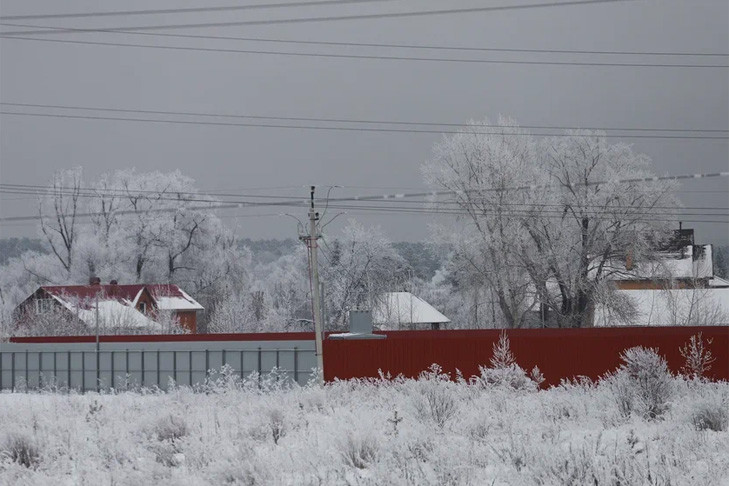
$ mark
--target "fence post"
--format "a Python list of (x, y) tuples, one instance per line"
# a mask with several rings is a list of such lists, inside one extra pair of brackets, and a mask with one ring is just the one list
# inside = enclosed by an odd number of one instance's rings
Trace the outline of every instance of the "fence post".
[(85, 351), (81, 351), (82, 361), (82, 375), (81, 392), (85, 394), (85, 356), (86, 352)]
[(242, 380), (243, 378), (243, 373), (244, 355), (244, 351), (242, 348), (240, 351), (240, 368), (239, 373)]
[(11, 389), (14, 393), (15, 389), (15, 352), (11, 352)]
[(141, 359), (141, 386), (144, 387), (145, 385), (145, 354), (143, 348), (141, 351), (140, 349)]
[(161, 384), (160, 381), (161, 377), (160, 372), (160, 351), (158, 348), (156, 351), (156, 377), (157, 387), (161, 388)]
[(115, 376), (114, 359), (114, 355), (115, 351), (111, 350), (110, 352), (109, 350), (110, 362), (110, 374), (111, 372), (110, 387), (112, 389), (114, 389), (115, 385)]
[(129, 368), (129, 348), (125, 349), (125, 386), (128, 390), (129, 386), (129, 375), (130, 377)]
[(206, 348), (205, 351), (205, 373), (206, 381), (209, 376), (209, 349)]
[(67, 388), (70, 393), (71, 387), (71, 378), (72, 374), (71, 369), (71, 350), (67, 351)]
[(39, 352), (38, 367), (38, 385), (39, 389), (42, 388), (42, 360), (43, 352)]
[(280, 364), (279, 358), (280, 350), (278, 349), (276, 349), (276, 381), (279, 382), (280, 378), (279, 367), (280, 369)]
[(25, 385), (26, 391), (28, 390), (29, 386), (29, 371), (28, 367), (29, 363), (29, 359), (28, 356), (29, 352), (26, 348), (25, 353)]
[(0, 350), (0, 391), (2, 391), (3, 387), (3, 354)]
[(262, 351), (260, 346), (259, 345), (258, 350), (257, 366), (258, 376), (258, 384), (259, 388), (261, 387), (261, 383), (262, 363)]
[(298, 385), (298, 348), (294, 346), (294, 352), (293, 350), (294, 358), (294, 380)]
[(192, 350), (190, 350), (188, 356), (189, 359), (188, 364), (188, 382), (189, 386), (192, 386), (193, 382), (192, 371), (193, 373), (192, 356)]
[(173, 377), (175, 384), (176, 386), (177, 384), (177, 379), (178, 381), (177, 374), (177, 351), (173, 351)]
[[(53, 351), (53, 380), (56, 387), (58, 387), (57, 366), (57, 352)], [(0, 385), (0, 389), (2, 388)]]

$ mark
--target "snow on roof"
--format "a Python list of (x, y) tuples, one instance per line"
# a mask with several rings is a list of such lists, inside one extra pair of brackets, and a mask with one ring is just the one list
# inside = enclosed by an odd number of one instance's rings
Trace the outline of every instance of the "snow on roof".
[(176, 285), (172, 284), (132, 284), (126, 285), (79, 285), (57, 286), (42, 286), (44, 290), (66, 307), (73, 306), (89, 307), (90, 303), (97, 298), (104, 301), (115, 301), (135, 307), (145, 289), (149, 291), (155, 301), (156, 306), (161, 310), (202, 310), (203, 306)]
[(625, 325), (640, 326), (704, 325), (722, 325), (729, 324), (729, 288), (700, 288), (696, 289), (681, 289), (659, 290), (648, 289), (632, 290), (616, 290), (619, 295), (629, 297), (635, 307), (637, 315), (630, 323), (621, 322), (613, 316), (602, 306), (597, 306), (595, 313), (595, 326), (610, 327)]
[(661, 257), (658, 261), (644, 262), (636, 265), (633, 270), (624, 270), (626, 262), (611, 262), (611, 267), (621, 272), (613, 276), (614, 280), (626, 280), (660, 278), (708, 278), (713, 276), (712, 245), (707, 245), (688, 245), (679, 251), (661, 252), (657, 255)]
[[(111, 328), (128, 328), (158, 330), (162, 330), (161, 324), (156, 323), (134, 308), (115, 300), (98, 301), (98, 314), (100, 327), (108, 329)], [(96, 305), (92, 304), (90, 309), (78, 309), (77, 314), (79, 318), (90, 327), (96, 326)]]
[(338, 333), (330, 334), (326, 337), (329, 339), (340, 340), (375, 340), (386, 339), (386, 335), (377, 334), (357, 333), (347, 332), (345, 333)]
[(91, 300), (95, 299), (98, 293), (99, 298), (126, 300), (132, 302), (139, 296), (145, 287), (145, 284), (133, 284), (129, 285), (74, 285), (52, 286), (42, 286), (44, 290), (53, 296), (64, 300), (70, 298), (76, 300)]
[(188, 294), (175, 285), (165, 285), (155, 284), (148, 287), (157, 305), (160, 310), (202, 310), (204, 308)]
[(372, 313), (374, 323), (379, 325), (384, 324), (418, 324), (449, 323), (449, 319), (424, 300), (408, 292), (393, 292), (384, 294), (379, 302), (374, 305)]
[(718, 288), (729, 287), (729, 280), (719, 277), (715, 276), (710, 278), (709, 277), (708, 283), (709, 287), (716, 287)]

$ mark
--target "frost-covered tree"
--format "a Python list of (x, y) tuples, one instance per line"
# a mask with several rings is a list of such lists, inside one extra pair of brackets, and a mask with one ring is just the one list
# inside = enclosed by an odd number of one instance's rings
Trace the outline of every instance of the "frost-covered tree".
[(46, 195), (40, 199), (39, 209), (40, 219), (40, 229), (50, 249), (68, 276), (71, 274), (74, 261), (74, 245), (77, 234), (77, 214), (80, 210), (81, 200), (82, 170), (78, 168), (56, 172), (53, 177), (50, 186)]
[(600, 284), (625, 267), (614, 263), (624, 261), (629, 254), (635, 263), (649, 257), (656, 244), (668, 236), (669, 230), (664, 218), (650, 216), (661, 207), (677, 204), (672, 194), (675, 184), (662, 181), (616, 182), (620, 180), (652, 177), (649, 158), (635, 152), (626, 144), (609, 144), (603, 134), (583, 131), (572, 132), (538, 142), (509, 119), (500, 118), (496, 127), (486, 134), (472, 126), (436, 144), (433, 159), (423, 166), (427, 182), (453, 192), (450, 201), (461, 213), (459, 230), (451, 228), (440, 233), (450, 235), (462, 268), (473, 282), (483, 281), (495, 294), (507, 327), (520, 327), (526, 323), (526, 315), (539, 301), (554, 317), (550, 320), (560, 327), (590, 326)]
[(333, 329), (343, 329), (346, 325), (349, 309), (361, 306), (372, 306), (384, 292), (402, 290), (410, 275), (408, 266), (404, 260), (397, 252), (379, 227), (366, 227), (352, 219), (343, 230), (341, 237), (330, 240), (325, 239), (322, 247), (321, 274), (324, 282), (325, 312), (328, 317), (328, 325)]
[[(558, 323), (566, 328), (591, 324), (597, 286), (625, 269), (624, 263), (628, 256), (636, 263), (652, 258), (659, 243), (671, 235), (669, 224), (660, 215), (660, 208), (678, 204), (673, 194), (676, 185), (668, 181), (640, 181), (655, 175), (650, 169), (651, 161), (646, 155), (635, 153), (630, 146), (622, 143), (609, 144), (603, 134), (581, 131), (567, 132), (569, 136), (548, 138), (542, 142), (541, 170), (548, 185), (541, 190), (532, 192), (534, 199), (524, 224), (531, 238), (531, 251), (527, 253), (527, 267), (536, 282), (547, 282), (546, 286), (536, 287), (541, 300), (558, 315)], [(547, 286), (555, 283), (557, 292)], [(638, 179), (634, 182), (617, 182), (631, 179)]]
[(513, 188), (536, 184), (540, 177), (535, 163), (538, 159), (538, 147), (536, 142), (512, 120), (501, 117), (498, 122), (499, 128), (486, 135), (474, 124), (455, 135), (445, 139), (435, 146), (433, 158), (423, 167), (427, 182), (452, 192), (452, 196), (442, 204), (454, 205), (462, 211), (455, 226), (438, 231), (439, 240), (448, 242), (453, 248), (452, 262), (461, 282), (474, 296), (474, 306), (478, 309), (479, 294), (484, 286), (492, 290), (506, 327), (522, 327), (526, 313), (534, 306), (534, 289), (522, 255), (527, 251), (529, 235), (524, 224), (525, 207), (530, 204), (530, 193), (526, 191), (514, 191)]
[(177, 283), (204, 304), (214, 306), (216, 300), (224, 299), (233, 287), (247, 286), (247, 267), (250, 263), (250, 255), (245, 250), (240, 251), (234, 234), (208, 207), (216, 202), (211, 198), (198, 193), (193, 180), (177, 171), (170, 173), (144, 173), (133, 170), (119, 170), (102, 175), (98, 180), (85, 184), (80, 169), (57, 172), (40, 202), (40, 231), (48, 250), (47, 254), (28, 252), (5, 266), (0, 274), (0, 291), (3, 297), (3, 315), (7, 316), (12, 309), (40, 285), (83, 284), (92, 276), (99, 276), (104, 282), (114, 279), (122, 283)]

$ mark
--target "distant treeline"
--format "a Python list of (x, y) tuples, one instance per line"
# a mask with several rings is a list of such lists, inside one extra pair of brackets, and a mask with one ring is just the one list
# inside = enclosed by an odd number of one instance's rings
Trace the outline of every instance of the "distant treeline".
[[(421, 242), (398, 242), (393, 244), (394, 248), (411, 266), (414, 276), (427, 280), (433, 277), (437, 269), (441, 267), (443, 262), (442, 252), (434, 251), (431, 245)], [(284, 239), (267, 239), (255, 240), (248, 238), (239, 239), (240, 248), (246, 247), (251, 251), (255, 260), (261, 263), (269, 263), (284, 255), (292, 253), (302, 243), (292, 238)], [(0, 265), (4, 265), (12, 258), (18, 257), (26, 251), (34, 251), (44, 253), (49, 252), (40, 239), (23, 237), (25, 238), (10, 238), (0, 239)], [(729, 247), (724, 247), (726, 256), (728, 253)], [(728, 261), (725, 256), (724, 261)]]
[[(414, 276), (427, 280), (433, 277), (437, 269), (441, 267), (443, 262), (443, 252), (434, 251), (431, 245), (423, 242), (398, 242), (392, 244), (398, 253), (408, 262), (413, 270)], [(282, 256), (293, 252), (300, 242), (293, 239), (268, 239), (254, 240), (249, 238), (239, 239), (239, 246), (249, 248), (255, 260), (262, 263), (271, 262)], [(0, 239), (0, 265), (6, 264), (9, 259), (18, 257), (25, 251), (47, 252), (40, 239), (23, 237), (25, 238), (10, 238)], [(715, 275), (725, 278), (729, 278), (729, 245), (714, 246), (713, 258)]]
[(0, 265), (6, 264), (10, 259), (18, 257), (26, 251), (34, 251), (43, 253), (47, 253), (48, 251), (43, 245), (41, 240), (39, 239), (23, 237), (24, 238), (10, 238), (0, 239)]

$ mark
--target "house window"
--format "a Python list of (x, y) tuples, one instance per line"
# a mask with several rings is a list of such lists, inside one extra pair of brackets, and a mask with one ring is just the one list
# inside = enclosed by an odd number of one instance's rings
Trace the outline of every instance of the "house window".
[(139, 305), (139, 310), (141, 313), (146, 315), (147, 311), (147, 306), (145, 302), (141, 302)]
[(48, 313), (52, 311), (53, 307), (52, 299), (45, 298), (35, 299), (35, 308), (36, 314), (43, 314)]

